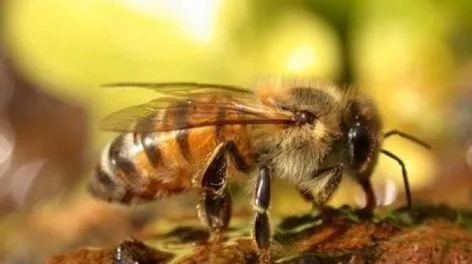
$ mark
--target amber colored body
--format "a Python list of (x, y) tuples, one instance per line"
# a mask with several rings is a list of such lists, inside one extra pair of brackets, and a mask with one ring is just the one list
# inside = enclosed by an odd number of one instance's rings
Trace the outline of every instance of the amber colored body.
[[(118, 137), (104, 150), (101, 161), (96, 170), (96, 183), (91, 185), (95, 193), (108, 200), (124, 203), (135, 203), (162, 198), (172, 194), (180, 193), (192, 189), (201, 189), (201, 174), (218, 144), (228, 141), (234, 141), (244, 161), (249, 166), (254, 163), (250, 150), (250, 139), (251, 125), (227, 125), (225, 126), (211, 126), (163, 132), (145, 133), (126, 133)], [(192, 109), (192, 105), (188, 105), (188, 109), (178, 113), (155, 113), (165, 115), (163, 119), (167, 123), (186, 122), (192, 118), (192, 112), (200, 111), (200, 109)], [(213, 112), (222, 117), (229, 114), (219, 110), (219, 106), (215, 103)], [(224, 98), (209, 98), (205, 96), (194, 100), (213, 101), (217, 99), (221, 103)]]
[[(261, 107), (277, 108), (281, 112), (295, 112), (305, 110), (315, 113), (318, 118), (315, 124), (295, 125), (279, 124), (210, 126), (171, 131), (143, 133), (133, 132), (125, 133), (118, 137), (104, 150), (101, 162), (96, 171), (95, 183), (91, 185), (95, 193), (105, 199), (125, 203), (135, 203), (162, 198), (172, 194), (180, 193), (195, 188), (200, 188), (201, 173), (204, 169), (215, 148), (222, 142), (233, 141), (244, 162), (248, 164), (249, 170), (238, 170), (243, 173), (250, 173), (260, 164), (266, 164), (275, 177), (280, 177), (293, 182), (303, 189), (317, 189), (317, 179), (312, 176), (317, 170), (344, 160), (345, 138), (342, 124), (350, 116), (346, 105), (353, 105), (354, 100), (362, 99), (352, 90), (344, 91), (332, 86), (326, 86), (312, 81), (296, 80), (283, 82), (266, 82), (257, 87), (255, 97), (260, 103)], [(188, 103), (184, 109), (177, 111), (157, 111), (152, 115), (162, 115), (161, 122), (168, 124), (187, 122), (199, 117), (195, 113), (212, 112), (215, 120), (224, 119), (236, 113), (228, 113), (218, 105), (225, 102), (228, 97), (203, 94), (193, 98), (194, 101), (215, 102), (210, 106), (201, 107)], [(358, 111), (374, 122), (373, 137), (380, 137), (380, 123), (372, 104), (367, 101), (368, 108)], [(155, 123), (156, 127), (163, 124)]]
[(345, 90), (309, 79), (285, 79), (275, 78), (262, 81), (256, 85), (254, 92), (234, 87), (183, 83), (185, 87), (179, 90), (162, 90), (160, 84), (139, 84), (154, 89), (166, 95), (143, 105), (129, 108), (113, 114), (104, 120), (102, 128), (123, 133), (104, 150), (89, 187), (94, 195), (106, 200), (128, 204), (149, 201), (192, 190), (198, 190), (203, 195), (198, 207), (200, 216), (212, 232), (219, 232), (228, 226), (231, 213), (231, 200), (227, 187), (227, 180), (236, 173), (246, 175), (254, 194), (253, 207), (255, 211), (254, 237), (259, 249), (262, 263), (269, 263), (270, 229), (267, 211), (270, 203), (270, 182), (274, 176), (293, 183), (303, 196), (319, 207), (323, 206), (336, 190), (344, 170), (353, 175), (365, 190), (367, 199), (366, 210), (371, 211), (375, 206), (375, 198), (369, 179), (376, 164), (382, 140), (381, 123), (375, 107), (371, 100), (351, 88)]

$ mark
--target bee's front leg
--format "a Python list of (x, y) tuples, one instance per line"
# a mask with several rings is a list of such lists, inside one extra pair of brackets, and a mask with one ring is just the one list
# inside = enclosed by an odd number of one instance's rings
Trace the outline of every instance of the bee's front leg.
[(357, 180), (361, 186), (366, 196), (366, 203), (365, 207), (359, 210), (358, 213), (361, 218), (369, 219), (372, 218), (374, 209), (375, 209), (377, 203), (374, 190), (373, 189), (371, 182), (369, 178), (364, 178), (358, 177)]
[(313, 178), (316, 179), (316, 187), (317, 191), (309, 190), (302, 188), (298, 188), (298, 190), (304, 199), (312, 203), (315, 208), (323, 212), (325, 205), (333, 195), (340, 183), (342, 178), (343, 172), (343, 164), (341, 163), (334, 166), (319, 170), (315, 174)]
[(217, 147), (208, 164), (203, 174), (201, 184), (203, 191), (201, 199), (198, 206), (198, 212), (202, 222), (208, 226), (211, 232), (212, 238), (217, 238), (221, 231), (227, 228), (231, 217), (232, 201), (229, 193), (226, 187), (227, 175), (227, 165), (226, 144), (222, 143)]
[(259, 171), (255, 192), (253, 204), (253, 207), (255, 211), (255, 218), (254, 223), (253, 236), (256, 242), (257, 246), (259, 250), (259, 255), (260, 263), (265, 264), (270, 263), (270, 240), (271, 236), (270, 225), (268, 216), (267, 211), (270, 204), (270, 198), (271, 181), (269, 173), (267, 167), (262, 167)]

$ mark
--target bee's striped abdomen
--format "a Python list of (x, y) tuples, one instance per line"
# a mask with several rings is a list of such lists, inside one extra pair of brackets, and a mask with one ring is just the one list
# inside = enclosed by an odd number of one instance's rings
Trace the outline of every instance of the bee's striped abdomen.
[(164, 177), (161, 175), (166, 173), (177, 174), (173, 172), (178, 171), (172, 163), (167, 163), (163, 156), (165, 153), (159, 146), (159, 141), (163, 139), (158, 134), (154, 133), (136, 135), (129, 133), (118, 137), (103, 151), (101, 161), (97, 167), (92, 181), (89, 188), (94, 195), (102, 199), (124, 203), (138, 203), (144, 201), (153, 200), (174, 193), (180, 192), (189, 187), (190, 179), (186, 180), (181, 179), (186, 176), (181, 174)]
[[(173, 194), (200, 187), (201, 183), (200, 174), (204, 169), (217, 146), (223, 142), (233, 141), (233, 153), (238, 153), (237, 169), (247, 169), (249, 161), (249, 136), (245, 125), (218, 125), (218, 121), (223, 121), (229, 115), (234, 115), (218, 105), (217, 101), (202, 108), (188, 100), (172, 106), (172, 110), (164, 109), (152, 114), (138, 125), (137, 131), (152, 131), (151, 127), (181, 127), (187, 123), (198, 122), (203, 118), (209, 118), (217, 121), (215, 125), (186, 129), (152, 132), (137, 132), (124, 134), (118, 137), (105, 149), (100, 163), (95, 172), (95, 176), (91, 186), (92, 192), (97, 196), (103, 199), (125, 203), (135, 203), (157, 199)], [(214, 116), (207, 116), (209, 110)], [(212, 102), (213, 98), (209, 98), (208, 101)]]
[[(176, 131), (176, 140), (178, 144), (180, 152), (187, 161), (190, 160), (189, 132), (190, 131), (187, 129)], [(178, 109), (174, 114), (172, 122), (179, 126), (187, 123), (189, 119), (190, 109), (191, 105), (187, 102), (182, 102), (177, 105)], [(170, 120), (170, 117), (165, 119)], [(168, 112), (166, 116), (170, 115)]]

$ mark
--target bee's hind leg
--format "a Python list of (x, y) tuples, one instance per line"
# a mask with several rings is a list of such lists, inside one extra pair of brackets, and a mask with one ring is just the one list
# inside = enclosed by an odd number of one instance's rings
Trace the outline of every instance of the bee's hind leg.
[(227, 167), (226, 144), (222, 143), (216, 148), (203, 174), (201, 182), (201, 186), (203, 190), (202, 195), (197, 208), (201, 220), (210, 230), (210, 239), (218, 239), (221, 232), (227, 228), (231, 218), (232, 202), (231, 197), (226, 187), (227, 177)]
[(270, 225), (268, 216), (267, 211), (270, 204), (270, 187), (271, 181), (269, 173), (267, 167), (262, 167), (259, 171), (254, 197), (253, 203), (253, 207), (255, 211), (255, 217), (253, 231), (253, 236), (259, 250), (259, 255), (260, 263), (265, 264), (270, 263), (270, 240), (271, 236)]
[(343, 164), (340, 164), (317, 171), (313, 178), (316, 179), (316, 191), (306, 189), (298, 187), (299, 192), (305, 200), (312, 203), (313, 207), (321, 212), (327, 211), (326, 204), (335, 192), (342, 178), (343, 172)]

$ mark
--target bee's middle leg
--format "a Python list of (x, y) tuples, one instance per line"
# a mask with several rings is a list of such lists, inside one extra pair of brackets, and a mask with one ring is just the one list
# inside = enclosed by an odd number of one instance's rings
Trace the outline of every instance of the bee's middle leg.
[(227, 228), (231, 218), (232, 202), (231, 197), (226, 186), (227, 178), (227, 169), (226, 146), (225, 144), (220, 144), (216, 149), (211, 158), (210, 161), (203, 174), (201, 182), (201, 186), (203, 190), (197, 209), (201, 220), (210, 230), (212, 237), (217, 236), (222, 231)]
[(271, 181), (269, 173), (267, 167), (262, 167), (259, 171), (254, 197), (253, 203), (253, 207), (255, 212), (255, 217), (253, 231), (253, 236), (259, 250), (259, 255), (260, 263), (266, 264), (270, 262), (270, 239), (271, 237), (270, 224), (267, 212), (270, 204), (270, 199)]
[(343, 172), (343, 164), (340, 164), (317, 171), (314, 177), (317, 179), (317, 188), (318, 190), (315, 194), (313, 191), (298, 187), (299, 192), (305, 200), (312, 203), (315, 209), (322, 211), (325, 209), (325, 206), (336, 190), (342, 178)]

